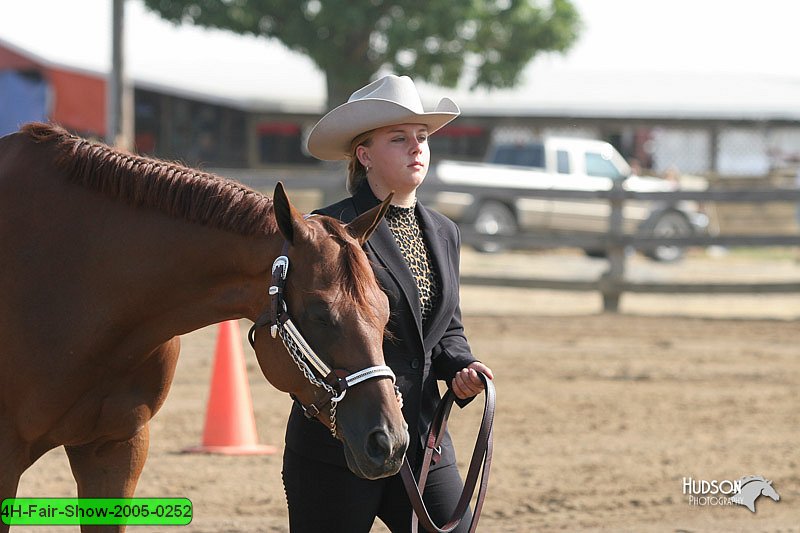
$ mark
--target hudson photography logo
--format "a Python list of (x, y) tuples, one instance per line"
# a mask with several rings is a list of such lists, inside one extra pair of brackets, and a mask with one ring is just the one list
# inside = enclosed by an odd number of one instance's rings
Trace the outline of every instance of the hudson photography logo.
[(781, 497), (772, 485), (772, 481), (768, 480), (761, 476), (745, 476), (735, 480), (724, 479), (720, 480), (695, 479), (691, 477), (684, 477), (682, 481), (683, 494), (687, 496), (689, 505), (696, 506), (732, 506), (739, 505), (747, 507), (754, 514), (756, 501), (761, 495), (766, 496), (777, 502)]

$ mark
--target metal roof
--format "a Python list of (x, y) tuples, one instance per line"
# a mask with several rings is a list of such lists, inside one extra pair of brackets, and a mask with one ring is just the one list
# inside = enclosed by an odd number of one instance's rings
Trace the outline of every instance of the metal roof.
[[(450, 89), (421, 84), (426, 104), (433, 105), (438, 98), (446, 95), (458, 102), (465, 116), (520, 116), (624, 118), (662, 118), (800, 121), (800, 79), (773, 75), (723, 74), (650, 70), (611, 70), (570, 68), (568, 64), (537, 60), (526, 69), (521, 84), (514, 89), (470, 92), (465, 88)], [(128, 2), (126, 12), (126, 64), (129, 76), (138, 87), (205, 100), (247, 110), (319, 114), (326, 109), (324, 76), (309, 58), (289, 50), (277, 41), (188, 26), (175, 26), (160, 19), (137, 2)], [(39, 45), (37, 35), (5, 37), (0, 27), (0, 45), (11, 47), (45, 64), (104, 75), (110, 64), (110, 13), (107, 1), (104, 8), (84, 11), (82, 16), (95, 18), (82, 21), (80, 32), (64, 24), (64, 46), (46, 50)]]

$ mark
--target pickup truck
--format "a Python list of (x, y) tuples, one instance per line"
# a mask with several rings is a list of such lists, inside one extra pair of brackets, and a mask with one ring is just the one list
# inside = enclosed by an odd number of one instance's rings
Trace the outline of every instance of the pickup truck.
[[(602, 234), (608, 231), (610, 204), (606, 199), (538, 198), (534, 196), (510, 199), (493, 193), (492, 188), (586, 190), (611, 190), (614, 180), (623, 180), (624, 189), (635, 191), (672, 191), (678, 187), (677, 183), (654, 177), (632, 175), (630, 167), (623, 157), (608, 143), (596, 140), (569, 138), (548, 138), (541, 142), (511, 143), (496, 144), (489, 152), (488, 162), (476, 163), (442, 160), (433, 167), (426, 188), (433, 193), (425, 198), (429, 205), (460, 224), (484, 235), (515, 235), (519, 232), (537, 232), (551, 235), (566, 234)], [(652, 236), (677, 237), (706, 232), (708, 217), (699, 211), (696, 202), (667, 203), (635, 200), (625, 202), (623, 210), (623, 228), (626, 233), (636, 233)], [(642, 251), (651, 259), (667, 262), (676, 261), (684, 257), (685, 249), (674, 246), (658, 246)], [(497, 240), (483, 239), (471, 244), (481, 251), (492, 252), (503, 250), (504, 245)], [(589, 255), (602, 255), (604, 251), (587, 249)], [(447, 191), (450, 186), (457, 186), (458, 191)]]

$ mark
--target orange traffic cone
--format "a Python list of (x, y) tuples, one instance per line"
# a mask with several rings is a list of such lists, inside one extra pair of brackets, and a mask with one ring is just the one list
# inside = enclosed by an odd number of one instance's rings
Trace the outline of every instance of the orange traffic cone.
[(185, 450), (186, 452), (227, 454), (231, 455), (270, 454), (276, 452), (276, 447), (258, 444), (258, 440), (251, 396), (247, 378), (242, 346), (241, 334), (238, 321), (230, 320), (220, 324), (215, 353), (215, 360), (209, 397), (202, 445)]

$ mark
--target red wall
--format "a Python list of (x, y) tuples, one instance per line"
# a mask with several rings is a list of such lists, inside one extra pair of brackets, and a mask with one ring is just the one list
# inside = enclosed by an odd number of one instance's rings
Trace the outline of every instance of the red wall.
[(0, 70), (10, 69), (17, 70), (38, 70), (47, 82), (52, 96), (52, 103), (48, 113), (49, 119), (69, 129), (84, 134), (92, 134), (104, 138), (106, 129), (106, 84), (103, 76), (73, 71), (63, 68), (46, 66), (11, 49), (0, 44)]
[(54, 96), (53, 108), (51, 112), (51, 119), (69, 129), (83, 133), (94, 134), (104, 138), (106, 129), (106, 84), (104, 78), (57, 69), (47, 69), (45, 74), (51, 84)]
[(10, 69), (23, 70), (33, 68), (37, 66), (37, 64), (25, 57), (11, 50), (0, 45), (0, 69)]

